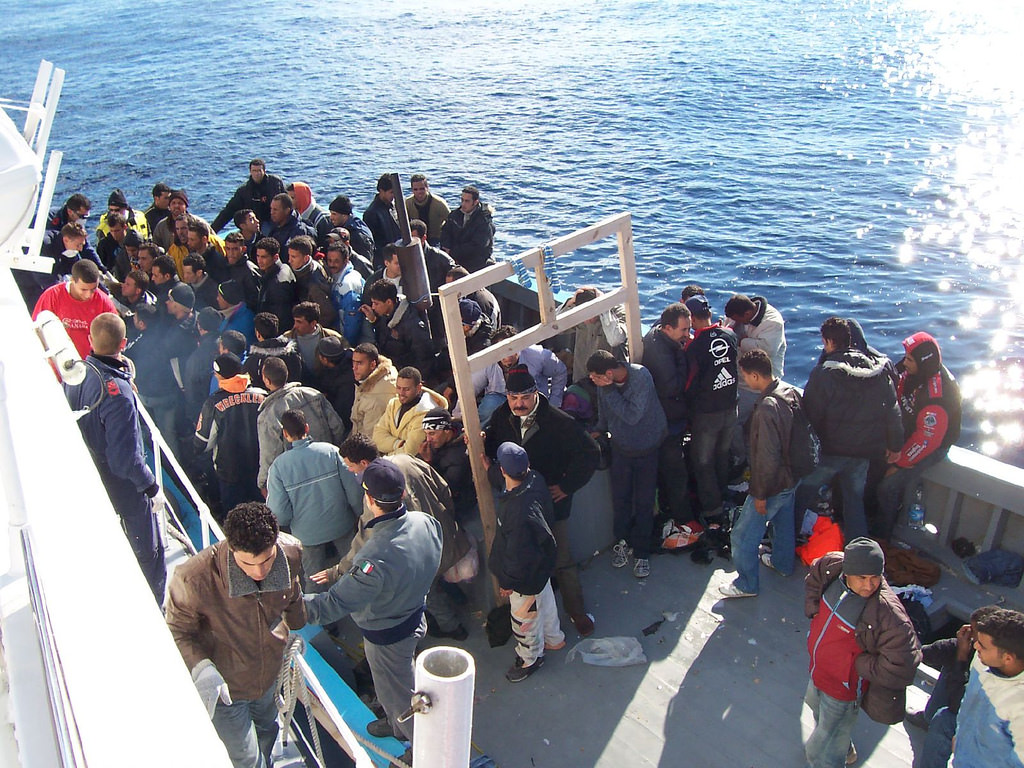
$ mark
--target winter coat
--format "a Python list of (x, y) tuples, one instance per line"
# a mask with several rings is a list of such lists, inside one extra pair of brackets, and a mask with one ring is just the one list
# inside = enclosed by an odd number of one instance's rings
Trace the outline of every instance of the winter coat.
[(497, 499), (496, 531), (488, 561), (489, 568), (501, 587), (525, 595), (537, 595), (542, 591), (553, 573), (555, 562), (555, 540), (550, 527), (554, 512), (550, 493), (543, 477), (530, 469), (524, 482), (515, 488), (502, 492)]
[(268, 358), (277, 357), (284, 361), (287, 367), (289, 382), (297, 382), (301, 380), (303, 371), (301, 355), (294, 340), (281, 336), (256, 342), (251, 345), (249, 352), (243, 363), (243, 371), (249, 375), (252, 381), (262, 383), (262, 372), (263, 364)]
[(363, 216), (363, 221), (372, 234), (374, 246), (373, 263), (374, 268), (379, 268), (384, 265), (382, 251), (384, 246), (400, 240), (402, 236), (393, 204), (387, 204), (377, 195), (365, 210)]
[[(541, 394), (539, 400), (534, 423), (523, 437), (520, 427), (520, 418), (513, 414), (507, 402), (499, 406), (493, 413), (485, 434), (485, 454), (495, 463), (498, 446), (504, 442), (514, 442), (526, 450), (533, 470), (542, 475), (549, 486), (556, 485), (568, 496), (554, 504), (554, 521), (568, 519), (571, 511), (572, 494), (588, 483), (599, 463), (599, 447), (573, 417), (553, 406)], [(497, 468), (492, 464), (491, 483), (495, 484)]]
[[(784, 377), (784, 364), (787, 347), (783, 318), (780, 312), (762, 297), (755, 296), (751, 298), (757, 308), (755, 314), (749, 323), (737, 323), (733, 328), (739, 341), (739, 354), (755, 349), (760, 349), (766, 352), (771, 360), (774, 377), (780, 379)], [(740, 388), (746, 388), (741, 376), (739, 383)]]
[(391, 317), (379, 316), (374, 324), (374, 335), (379, 353), (390, 358), (397, 369), (409, 366), (416, 367), (426, 381), (434, 375), (435, 364), (434, 345), (420, 312), (402, 299)]
[(494, 263), (492, 256), (495, 229), (490, 206), (480, 203), (468, 216), (459, 208), (451, 211), (441, 230), (440, 245), (457, 263), (472, 273)]
[[(757, 400), (748, 423), (749, 435), (749, 454), (750, 470), (749, 493), (756, 499), (767, 499), (793, 487), (797, 481), (786, 458), (793, 424), (793, 407), (800, 407), (800, 397), (798, 391), (790, 385), (776, 379)], [(780, 398), (786, 401), (786, 405), (779, 402)]]
[(387, 405), (383, 414), (375, 426), (372, 434), (374, 442), (381, 453), (386, 455), (401, 453), (416, 456), (425, 439), (422, 423), (424, 415), (435, 407), (448, 408), (447, 399), (425, 386), (417, 403), (412, 407), (402, 412), (402, 405), (396, 395)]
[(385, 411), (389, 403), (395, 396), (396, 390), (397, 370), (387, 357), (381, 355), (378, 365), (364, 381), (355, 383), (355, 397), (351, 411), (352, 431), (372, 436), (377, 423)]
[(236, 483), (256, 474), (259, 464), (259, 445), (257, 423), (258, 409), (267, 393), (263, 390), (251, 386), (248, 375), (241, 374), (220, 382), (220, 387), (204, 401), (197, 424), (194, 439), (194, 445), (197, 452), (212, 451), (214, 467), (219, 480), (228, 483)]
[(355, 476), (347, 470), (336, 447), (327, 442), (316, 442), (308, 437), (288, 444), (288, 448), (275, 459), (268, 473), (267, 490), (267, 504), (282, 527), (286, 527), (307, 547), (336, 540), (351, 532), (362, 510), (363, 492)]
[(709, 327), (697, 330), (693, 339), (686, 348), (686, 357), (688, 368), (686, 395), (691, 417), (697, 414), (718, 413), (735, 409), (737, 405), (738, 371), (738, 344), (735, 334), (729, 329), (716, 324)]
[(435, 247), (439, 241), (443, 225), (450, 213), (450, 208), (442, 198), (429, 192), (422, 211), (417, 204), (413, 195), (405, 199), (406, 210), (410, 221), (417, 219), (421, 220), (427, 225), (427, 242)]
[[(286, 410), (299, 409), (307, 419), (310, 439), (339, 446), (345, 437), (345, 427), (340, 418), (323, 395), (313, 388), (304, 386), (296, 382), (289, 382), (279, 389), (269, 393), (259, 406), (257, 420), (259, 447), (259, 466), (258, 483), (261, 488), (267, 488), (267, 479), (271, 465), (288, 447), (282, 433), (281, 418)], [(309, 543), (300, 537), (304, 543)]]
[(609, 432), (613, 450), (625, 456), (635, 457), (645, 455), (657, 450), (667, 434), (667, 423), (650, 372), (641, 365), (628, 364), (628, 375), (623, 384), (598, 387), (599, 409), (598, 432)]
[(270, 312), (278, 318), (280, 334), (291, 329), (293, 322), (291, 311), (296, 302), (297, 288), (294, 274), (289, 266), (283, 262), (277, 261), (263, 274), (257, 301), (257, 312)]
[(872, 459), (881, 457), (886, 450), (899, 451), (903, 443), (903, 431), (894, 388), (886, 371), (885, 358), (877, 359), (853, 349), (832, 352), (812, 370), (803, 394), (805, 412), (820, 441), (822, 454)]
[(805, 615), (813, 620), (807, 646), (812, 654), (812, 670), (815, 664), (839, 664), (832, 677), (853, 676), (850, 685), (855, 691), (859, 680), (867, 683), (860, 705), (871, 719), (881, 723), (896, 724), (905, 716), (906, 687), (912, 684), (922, 657), (919, 640), (902, 604), (883, 576), (879, 589), (871, 596), (865, 599), (854, 629), (855, 640), (862, 652), (853, 658), (853, 668), (849, 667), (849, 659), (814, 658), (814, 648), (824, 642), (825, 633), (837, 631), (837, 621), (828, 622), (828, 608), (822, 599), (829, 586), (842, 577), (843, 552), (830, 552), (814, 562), (805, 581)]
[(897, 394), (906, 439), (895, 466), (906, 468), (912, 467), (930, 455), (944, 455), (960, 436), (962, 409), (961, 395), (957, 381), (945, 366), (940, 366), (940, 370), (930, 375), (911, 375), (903, 371), (898, 383)]
[(277, 556), (266, 578), (259, 585), (246, 575), (236, 563), (226, 542), (214, 544), (176, 567), (167, 590), (166, 622), (187, 667), (191, 670), (202, 660), (209, 659), (223, 676), (233, 700), (255, 701), (265, 694), (277, 679), (290, 630), (300, 629), (307, 622), (301, 589), (301, 546), (295, 538), (283, 533), (278, 536)]
[(688, 412), (685, 396), (685, 387), (687, 380), (687, 362), (683, 345), (664, 334), (659, 325), (652, 328), (643, 339), (643, 366), (648, 369), (654, 381), (659, 401), (667, 418), (669, 433), (680, 434), (685, 430)]
[(280, 177), (272, 174), (265, 174), (259, 185), (250, 177), (238, 188), (212, 223), (212, 231), (218, 232), (224, 228), (233, 218), (238, 211), (246, 209), (252, 210), (259, 221), (264, 222), (270, 221), (270, 203), (274, 196), (285, 191), (284, 183)]
[(267, 219), (261, 219), (265, 228), (265, 236), (277, 240), (281, 248), (281, 255), (287, 258), (287, 244), (292, 238), (302, 235), (308, 236), (316, 240), (316, 231), (300, 219), (297, 213), (293, 209), (284, 224), (278, 225), (271, 222), (268, 215)]

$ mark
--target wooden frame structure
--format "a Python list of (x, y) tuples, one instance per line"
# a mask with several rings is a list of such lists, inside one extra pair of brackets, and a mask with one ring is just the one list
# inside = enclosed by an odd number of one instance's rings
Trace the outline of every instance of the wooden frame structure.
[[(496, 264), (440, 287), (439, 295), (456, 386), (469, 446), (469, 454), (485, 540), (485, 557), (490, 551), (496, 528), (496, 517), (492, 491), (483, 460), (484, 449), (472, 375), (527, 347), (564, 332), (620, 304), (626, 307), (627, 338), (632, 360), (642, 359), (642, 336), (630, 214), (624, 211), (541, 246), (526, 251), (510, 260)], [(537, 289), (541, 322), (498, 344), (494, 344), (468, 357), (458, 304), (459, 299), (481, 288), (486, 288), (514, 275), (516, 262), (533, 271)], [(621, 283), (618, 288), (582, 305), (559, 312), (545, 269), (548, 261), (614, 235), (617, 239)]]

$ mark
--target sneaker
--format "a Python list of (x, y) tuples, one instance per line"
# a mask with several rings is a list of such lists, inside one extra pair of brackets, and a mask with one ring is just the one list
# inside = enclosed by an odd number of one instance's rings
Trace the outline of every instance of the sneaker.
[(852, 765), (856, 763), (858, 759), (858, 755), (855, 747), (853, 743), (851, 742), (845, 761), (845, 764), (848, 766)]
[(772, 556), (770, 552), (762, 552), (760, 556), (760, 562), (767, 567), (784, 576), (773, 564), (772, 560)]
[(619, 540), (613, 547), (613, 553), (612, 566), (616, 568), (621, 568), (627, 565), (632, 555), (632, 549), (627, 544), (625, 540)]
[(640, 579), (648, 577), (650, 574), (650, 564), (648, 558), (637, 558), (634, 563), (633, 572), (635, 577)]
[(367, 724), (366, 729), (367, 733), (372, 736), (378, 738), (394, 737), (394, 733), (387, 717), (382, 717)]
[(533, 664), (526, 666), (523, 665), (522, 659), (517, 656), (515, 663), (506, 673), (506, 679), (511, 683), (515, 683), (523, 681), (543, 666), (544, 660), (543, 656), (538, 657)]
[(719, 593), (721, 597), (725, 599), (753, 597), (757, 596), (757, 593), (746, 592), (737, 587), (734, 583), (730, 583), (719, 587)]
[(559, 643), (555, 644), (550, 644), (546, 642), (544, 646), (545, 651), (558, 651), (564, 649), (566, 645), (565, 639)]

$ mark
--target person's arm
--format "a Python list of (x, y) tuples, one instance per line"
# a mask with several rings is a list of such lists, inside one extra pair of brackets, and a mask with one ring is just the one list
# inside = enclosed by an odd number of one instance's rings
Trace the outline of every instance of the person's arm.
[(627, 424), (632, 426), (638, 424), (644, 417), (648, 410), (653, 407), (661, 408), (657, 398), (657, 393), (649, 373), (644, 369), (630, 371), (630, 386), (621, 389), (615, 386), (603, 387), (602, 392), (603, 397), (602, 411), (606, 405), (617, 414), (619, 418)]
[(211, 224), (211, 230), (215, 233), (221, 231), (223, 228), (243, 206), (241, 198), (241, 194), (244, 188), (244, 186), (238, 188)]
[(281, 527), (290, 527), (294, 512), (291, 500), (286, 491), (281, 475), (279, 466), (271, 464), (266, 481), (267, 496), (266, 503), (276, 518)]
[(214, 449), (217, 438), (217, 427), (214, 415), (214, 409), (210, 398), (207, 398), (202, 407), (195, 431), (193, 442), (196, 452), (200, 454)]
[(582, 426), (574, 420), (566, 426), (566, 433), (561, 439), (565, 441), (565, 455), (569, 456), (564, 475), (556, 484), (564, 494), (572, 494), (587, 484), (597, 468), (600, 461), (600, 449), (592, 437), (583, 430)]
[(384, 588), (384, 581), (378, 564), (370, 560), (359, 558), (353, 565), (326, 593), (304, 596), (307, 620), (311, 624), (323, 625), (337, 621), (371, 603)]
[(911, 468), (927, 457), (935, 453), (942, 445), (950, 426), (949, 412), (940, 404), (932, 403), (923, 408), (917, 415), (914, 432), (908, 437), (899, 453), (899, 458), (895, 461), (895, 465), (902, 468)]
[(109, 390), (96, 412), (103, 425), (106, 436), (105, 457), (110, 470), (114, 475), (131, 482), (137, 491), (144, 492), (151, 496), (155, 494), (157, 489), (155, 477), (145, 461), (145, 456), (136, 449), (140, 442), (138, 431), (138, 422), (132, 400), (132, 393), (118, 390), (118, 394), (112, 394)]
[(210, 652), (200, 643), (201, 607), (195, 599), (195, 594), (188, 587), (181, 573), (175, 570), (167, 587), (165, 620), (175, 643), (190, 671), (201, 661), (209, 658)]
[(567, 385), (568, 372), (565, 365), (552, 351), (542, 348), (542, 366), (541, 375), (550, 379), (549, 402), (552, 406), (560, 408), (562, 403), (565, 389)]

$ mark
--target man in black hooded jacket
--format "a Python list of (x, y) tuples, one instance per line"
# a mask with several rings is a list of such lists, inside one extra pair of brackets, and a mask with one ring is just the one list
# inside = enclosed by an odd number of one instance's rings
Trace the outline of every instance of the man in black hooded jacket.
[(887, 358), (870, 356), (853, 347), (849, 322), (833, 316), (823, 323), (821, 330), (825, 354), (808, 378), (803, 401), (806, 414), (821, 443), (820, 466), (804, 480), (805, 487), (814, 488), (836, 479), (842, 499), (844, 537), (848, 540), (868, 535), (864, 506), (864, 489), (870, 460), (902, 446), (903, 431), (894, 388), (887, 370)]

